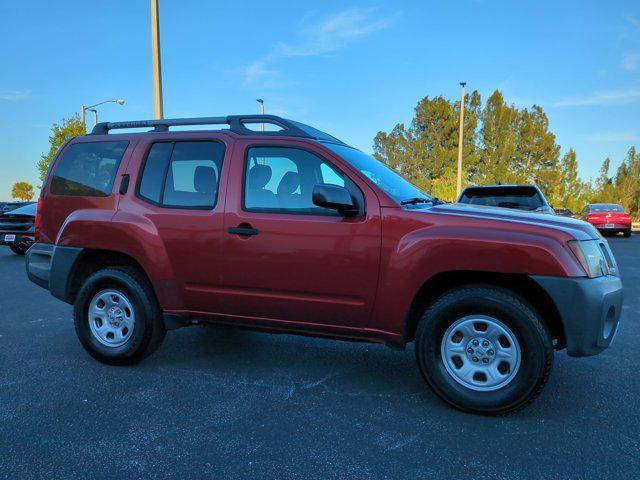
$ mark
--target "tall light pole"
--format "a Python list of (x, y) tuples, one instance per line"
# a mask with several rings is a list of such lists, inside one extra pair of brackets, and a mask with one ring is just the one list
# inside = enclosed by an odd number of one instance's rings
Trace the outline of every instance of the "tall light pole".
[[(264, 100), (262, 99), (256, 99), (256, 100), (260, 105), (260, 114), (263, 115), (264, 115)], [(262, 123), (261, 126), (261, 131), (264, 131), (264, 123)]]
[(152, 58), (153, 78), (154, 100), (154, 119), (163, 119), (163, 107), (162, 82), (160, 48), (159, 21), (158, 0), (151, 0), (151, 19), (152, 41)]
[(96, 125), (98, 118), (97, 110), (95, 110), (95, 107), (108, 103), (115, 103), (119, 105), (123, 105), (125, 103), (125, 99), (116, 99), (112, 100), (107, 100), (100, 102), (94, 104), (89, 106), (85, 106), (85, 104), (82, 104), (81, 111), (81, 117), (82, 123), (86, 126), (85, 116), (87, 110), (94, 112), (95, 117), (94, 117)]
[(461, 192), (462, 180), (462, 166), (463, 144), (463, 135), (464, 113), (464, 108), (465, 92), (464, 88), (467, 82), (460, 82), (462, 89), (461, 99), (460, 106), (460, 114), (459, 137), (458, 155), (457, 176), (457, 193), (456, 198), (458, 198)]

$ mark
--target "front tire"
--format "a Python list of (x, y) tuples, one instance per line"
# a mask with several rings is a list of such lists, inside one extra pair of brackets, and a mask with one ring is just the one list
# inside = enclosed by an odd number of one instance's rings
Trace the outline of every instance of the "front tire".
[(553, 344), (547, 329), (537, 312), (520, 296), (503, 288), (487, 285), (471, 285), (452, 290), (442, 295), (428, 307), (418, 325), (415, 346), (417, 360), (421, 373), (434, 392), (445, 401), (463, 411), (486, 415), (506, 415), (526, 406), (540, 393), (549, 376), (553, 361)]
[(631, 235), (631, 230), (630, 228), (623, 231), (623, 233), (624, 237), (629, 238)]
[(81, 287), (74, 304), (74, 322), (77, 335), (82, 345), (91, 356), (104, 363), (116, 365), (133, 364), (148, 356), (156, 350), (162, 342), (166, 332), (159, 307), (152, 289), (142, 274), (137, 269), (126, 267), (114, 267), (102, 269), (91, 275)]

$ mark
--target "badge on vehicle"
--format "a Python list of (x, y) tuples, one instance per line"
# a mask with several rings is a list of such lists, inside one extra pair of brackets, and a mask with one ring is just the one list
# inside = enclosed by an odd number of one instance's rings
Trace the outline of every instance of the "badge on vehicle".
[(16, 237), (16, 235), (14, 234), (7, 234), (6, 236), (5, 234), (4, 241), (7, 242), (14, 242)]

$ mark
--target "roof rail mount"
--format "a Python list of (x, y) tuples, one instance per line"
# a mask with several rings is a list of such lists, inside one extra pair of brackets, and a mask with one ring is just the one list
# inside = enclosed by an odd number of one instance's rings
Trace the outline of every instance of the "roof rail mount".
[[(332, 136), (315, 128), (295, 121), (289, 120), (273, 115), (234, 115), (215, 117), (202, 117), (148, 120), (113, 122), (103, 122), (96, 124), (91, 132), (91, 135), (107, 135), (111, 130), (122, 129), (152, 127), (154, 132), (166, 132), (170, 127), (177, 126), (200, 125), (229, 125), (231, 131), (238, 134), (245, 135), (288, 136), (321, 140), (345, 145), (343, 142)], [(246, 124), (269, 124), (277, 126), (281, 130), (273, 131), (257, 131), (247, 128)]]

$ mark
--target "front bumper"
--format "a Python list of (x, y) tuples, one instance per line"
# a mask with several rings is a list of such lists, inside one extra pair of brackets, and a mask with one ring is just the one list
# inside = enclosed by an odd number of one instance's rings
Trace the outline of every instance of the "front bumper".
[[(0, 245), (16, 245), (14, 244), (30, 245), (34, 243), (34, 239), (32, 235), (15, 232), (0, 232)], [(7, 235), (9, 238), (13, 238), (13, 240), (7, 240)]]
[(567, 352), (569, 356), (588, 356), (598, 354), (610, 345), (617, 331), (622, 308), (623, 292), (622, 282), (618, 276), (607, 275), (596, 278), (554, 277), (544, 276), (531, 276), (546, 292), (554, 302), (560, 314), (566, 338)]

